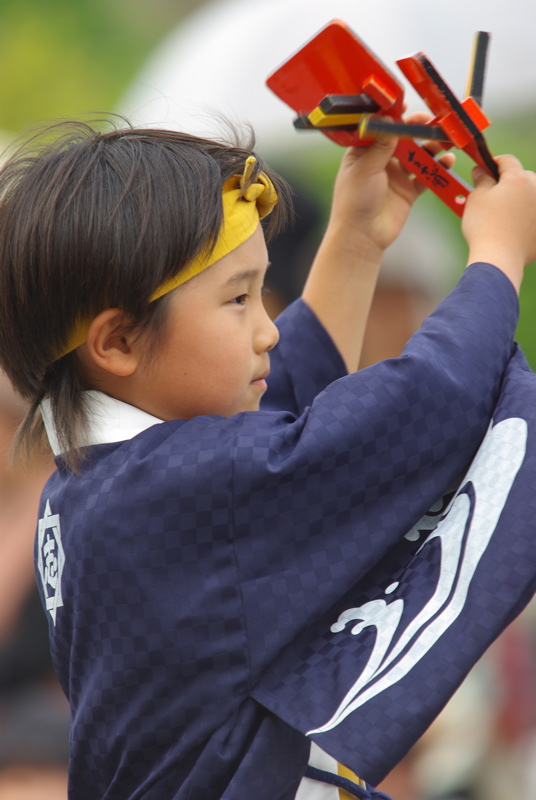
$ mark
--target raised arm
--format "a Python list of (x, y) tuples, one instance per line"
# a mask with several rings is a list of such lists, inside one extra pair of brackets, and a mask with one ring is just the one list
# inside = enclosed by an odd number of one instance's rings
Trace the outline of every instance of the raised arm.
[[(396, 239), (403, 227), (413, 204), (424, 188), (392, 157), (397, 141), (394, 137), (378, 137), (372, 146), (365, 148), (351, 148), (345, 153), (336, 179), (331, 212), (326, 232), (314, 262), (303, 292), (303, 298), (326, 328), (339, 350), (350, 373), (357, 369), (361, 352), (366, 323), (384, 251)], [(428, 118), (425, 114), (415, 114), (407, 119), (413, 122), (422, 122)], [(453, 155), (447, 154), (442, 159), (447, 166), (453, 163)]]
[(469, 248), (468, 264), (479, 262), (492, 263), (505, 273), (519, 293), (525, 266), (536, 259), (536, 174), (525, 170), (520, 162), (512, 155), (503, 155), (496, 159), (499, 167), (500, 179), (497, 184), (480, 166), (473, 170), (475, 189), (468, 199), (462, 222), (462, 230)]

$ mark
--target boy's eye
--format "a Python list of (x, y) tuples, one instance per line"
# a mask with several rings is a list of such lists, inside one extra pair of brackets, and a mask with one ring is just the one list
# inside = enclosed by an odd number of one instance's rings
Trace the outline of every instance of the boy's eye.
[(231, 302), (239, 305), (243, 305), (245, 304), (248, 297), (248, 294), (243, 294), (234, 298)]

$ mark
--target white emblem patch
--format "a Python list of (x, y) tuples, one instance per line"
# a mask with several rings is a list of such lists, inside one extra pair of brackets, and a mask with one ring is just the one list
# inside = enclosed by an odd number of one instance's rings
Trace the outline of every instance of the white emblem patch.
[(57, 608), (63, 606), (61, 587), (61, 579), (65, 561), (65, 556), (62, 544), (59, 515), (52, 515), (49, 500), (47, 500), (43, 518), (39, 519), (38, 526), (38, 569), (42, 584), (46, 607), (55, 625)]

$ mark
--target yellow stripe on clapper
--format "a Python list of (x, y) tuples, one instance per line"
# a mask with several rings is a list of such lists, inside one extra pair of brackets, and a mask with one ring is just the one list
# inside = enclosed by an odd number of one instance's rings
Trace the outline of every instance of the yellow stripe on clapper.
[(326, 113), (318, 105), (309, 113), (308, 118), (312, 125), (319, 128), (326, 127), (354, 125), (358, 126), (364, 114), (359, 112), (353, 113)]

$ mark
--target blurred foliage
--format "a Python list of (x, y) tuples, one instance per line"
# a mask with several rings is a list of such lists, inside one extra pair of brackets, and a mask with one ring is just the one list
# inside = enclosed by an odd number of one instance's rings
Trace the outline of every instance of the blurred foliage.
[[(536, 170), (536, 108), (532, 107), (526, 111), (494, 121), (487, 134), (487, 140), (491, 150), (494, 154), (505, 153), (512, 153), (519, 158), (527, 169)], [(517, 331), (517, 339), (522, 346), (532, 368), (536, 370), (536, 262), (526, 269), (520, 296), (520, 319)]]
[(192, 0), (87, 0), (0, 0), (0, 48), (2, 68), (0, 72), (0, 128), (16, 134), (38, 120), (78, 116), (91, 111), (108, 111), (113, 108), (134, 74), (163, 35), (194, 4)]

